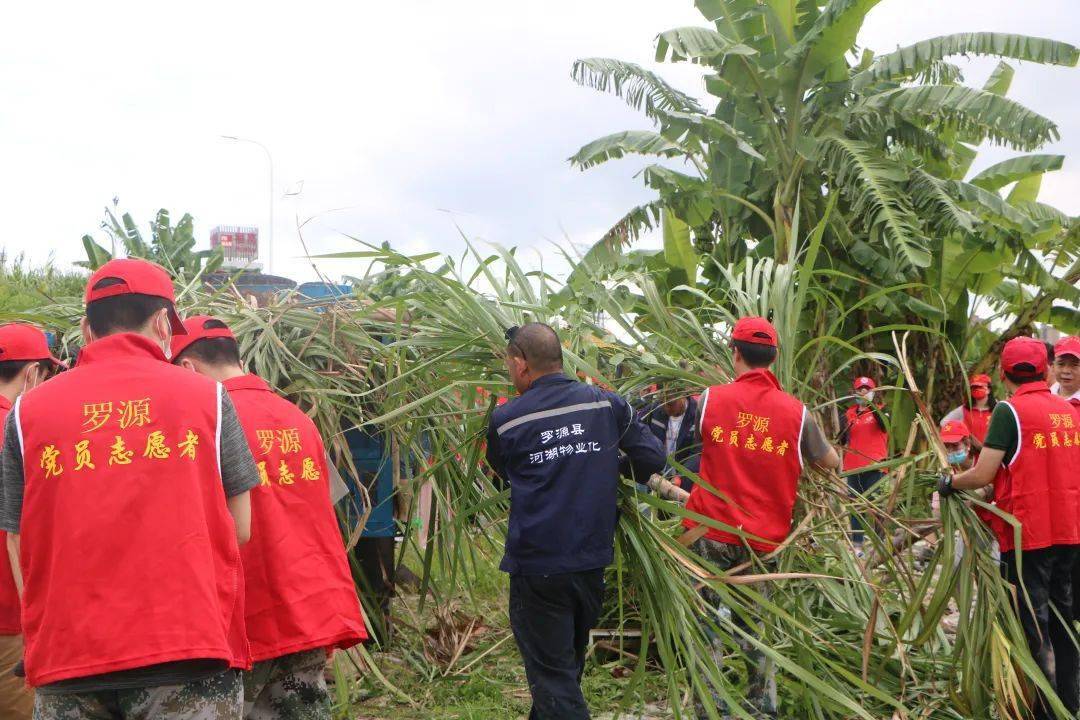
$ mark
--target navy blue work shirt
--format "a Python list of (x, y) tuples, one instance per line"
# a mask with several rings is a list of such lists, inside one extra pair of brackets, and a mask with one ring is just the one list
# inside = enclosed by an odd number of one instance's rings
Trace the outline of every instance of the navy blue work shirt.
[(505, 553), (499, 569), (511, 574), (544, 575), (602, 569), (612, 563), (620, 470), (620, 450), (624, 451), (634, 478), (641, 483), (664, 469), (665, 457), (662, 446), (634, 414), (627, 402), (617, 395), (557, 373), (538, 378), (524, 394), (493, 411), (487, 437), (487, 460), (497, 475), (510, 486), (510, 514)]

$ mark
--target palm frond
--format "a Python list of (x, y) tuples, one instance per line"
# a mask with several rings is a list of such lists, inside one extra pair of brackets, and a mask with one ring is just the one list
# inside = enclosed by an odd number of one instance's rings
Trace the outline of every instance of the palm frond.
[(866, 97), (860, 102), (866, 107), (877, 110), (890, 110), (914, 123), (952, 129), (978, 140), (985, 139), (1026, 151), (1035, 149), (1059, 137), (1058, 127), (1052, 121), (1016, 102), (986, 91), (960, 86), (922, 85), (893, 89)]
[(672, 62), (688, 61), (708, 65), (715, 65), (726, 55), (754, 55), (757, 51), (750, 47), (727, 38), (716, 30), (691, 26), (669, 30), (659, 34), (656, 43), (656, 61), (661, 62), (666, 60)]
[(624, 131), (599, 138), (583, 146), (580, 150), (568, 159), (570, 163), (582, 170), (598, 165), (609, 160), (621, 158), (628, 154), (650, 155), (670, 158), (685, 154), (685, 149), (680, 145), (667, 139), (658, 133), (647, 131)]
[(655, 119), (658, 111), (699, 113), (704, 111), (694, 98), (678, 90), (654, 73), (636, 64), (608, 58), (587, 58), (575, 61), (572, 70), (572, 79), (579, 84), (603, 92), (609, 92), (622, 99), (632, 108), (644, 111), (647, 116)]
[(1061, 169), (1065, 158), (1061, 155), (1037, 154), (1011, 158), (993, 165), (987, 168), (967, 181), (988, 191), (995, 191), (1011, 183), (1019, 181), (1031, 176)]
[(926, 72), (936, 63), (949, 56), (962, 55), (993, 56), (1039, 63), (1070, 66), (1076, 65), (1080, 52), (1071, 44), (1053, 40), (1009, 33), (979, 32), (975, 33), (961, 33), (931, 38), (877, 57), (871, 67), (853, 77), (853, 86), (857, 91), (877, 82), (912, 79)]
[(886, 159), (874, 148), (866, 143), (839, 136), (830, 136), (824, 140), (826, 164), (834, 178), (833, 188), (844, 194), (850, 204), (852, 216), (863, 220), (869, 232), (880, 231), (895, 252), (901, 255), (913, 267), (926, 267), (931, 260), (919, 228), (918, 220), (900, 185), (907, 180), (907, 173)]

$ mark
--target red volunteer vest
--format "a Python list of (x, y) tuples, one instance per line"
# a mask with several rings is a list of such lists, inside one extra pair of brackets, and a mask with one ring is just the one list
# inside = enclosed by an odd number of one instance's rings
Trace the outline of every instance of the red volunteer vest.
[(347, 648), (368, 638), (338, 523), (330, 500), (329, 477), (322, 440), (314, 424), (298, 407), (275, 394), (261, 378), (247, 374), (224, 383), (236, 408), (261, 474), (262, 484), (252, 491), (252, 539), (240, 549), (246, 578), (246, 626), (255, 662), (318, 648)]
[(868, 407), (851, 406), (846, 410), (846, 417), (849, 429), (848, 444), (844, 452), (843, 471), (853, 471), (880, 462), (888, 456), (888, 435), (879, 426), (874, 412)]
[(964, 407), (963, 412), (963, 418), (965, 423), (973, 436), (981, 443), (984, 441), (989, 428), (989, 423), (992, 411)]
[[(1021, 524), (1021, 546), (1023, 550), (1034, 550), (1051, 546), (1080, 544), (1080, 531), (1077, 520), (1080, 515), (1080, 417), (1067, 401), (1051, 394), (1046, 383), (1041, 381), (1022, 385), (1008, 402), (1017, 417), (1019, 425), (1019, 440), (1016, 454), (1010, 464), (1001, 468), (995, 480), (995, 500), (999, 508), (1015, 516)], [(1002, 552), (1014, 549), (1013, 528), (1003, 521), (994, 524)]]
[[(782, 391), (776, 378), (767, 369), (757, 369), (742, 374), (732, 384), (710, 387), (701, 415), (702, 447), (700, 478), (726, 499), (719, 497), (700, 484), (693, 488), (687, 504), (689, 510), (738, 528), (757, 538), (745, 540), (755, 550), (769, 552), (785, 539), (790, 531), (798, 481), (801, 471), (800, 443), (804, 409), (798, 400)], [(743, 545), (743, 537), (710, 527), (705, 537), (722, 543)], [(686, 518), (684, 526), (691, 529), (699, 524)]]
[[(0, 635), (11, 636), (21, 634), (20, 607), (20, 602), (6, 546), (7, 533), (0, 530)], [(6, 418), (12, 406), (6, 397), (0, 396), (0, 449), (2, 449), (4, 439), (2, 430), (5, 426)]]
[(21, 524), (21, 562), (24, 578), (23, 619), (27, 681), (32, 686), (173, 661), (218, 658), (235, 667), (251, 667), (243, 623), (243, 581), (234, 524), (228, 511), (219, 467), (220, 385), (165, 361), (161, 348), (142, 336), (124, 333), (97, 340), (82, 349), (77, 366), (22, 396), (15, 408), (22, 444), (25, 490)]

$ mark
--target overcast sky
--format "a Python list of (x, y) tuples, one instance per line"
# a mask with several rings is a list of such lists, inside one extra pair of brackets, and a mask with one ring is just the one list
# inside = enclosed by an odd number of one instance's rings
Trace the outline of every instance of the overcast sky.
[[(690, 0), (550, 0), (540, 4), (501, 0), (283, 3), (190, 0), (169, 4), (142, 2), (9, 3), (0, 33), (0, 196), (5, 210), (2, 248), (40, 262), (52, 256), (61, 264), (82, 258), (81, 235), (95, 231), (114, 196), (144, 226), (159, 207), (193, 214), (203, 243), (214, 224), (259, 225), (265, 247), (269, 195), (267, 158), (257, 146), (222, 140), (225, 134), (260, 140), (272, 151), (275, 176), (275, 271), (301, 280), (311, 278), (297, 238), (296, 219), (317, 216), (304, 232), (313, 253), (356, 248), (344, 234), (407, 251), (461, 251), (460, 231), (477, 240), (527, 247), (531, 265), (552, 257), (551, 242), (589, 245), (628, 208), (651, 197), (634, 175), (642, 163), (631, 158), (583, 173), (570, 168), (565, 159), (590, 139), (617, 130), (649, 127), (646, 120), (616, 99), (573, 84), (569, 67), (577, 57), (612, 56), (652, 66), (653, 37), (664, 29), (702, 22)], [(998, 30), (1053, 37), (1080, 45), (1080, 9), (1075, 0), (884, 0), (869, 16), (859, 42), (879, 52), (948, 32)], [(1080, 70), (1020, 65), (1011, 96), (1056, 121), (1064, 138), (1049, 150), (1080, 158)], [(1043, 200), (1080, 215), (1080, 176), (1074, 160), (1044, 182)], [(691, 66), (662, 66), (665, 76), (687, 91), (701, 94), (699, 75)], [(960, 60), (969, 82), (980, 85), (994, 63)], [(320, 263), (331, 276), (360, 271), (356, 265), (338, 261)], [(983, 165), (1008, 153), (984, 153)]]

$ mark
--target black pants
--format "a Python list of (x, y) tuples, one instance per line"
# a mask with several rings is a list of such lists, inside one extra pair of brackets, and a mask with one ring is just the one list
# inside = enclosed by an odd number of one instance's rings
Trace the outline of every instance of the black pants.
[(603, 569), (579, 572), (541, 576), (512, 575), (510, 579), (509, 606), (511, 627), (523, 660), (533, 702), (529, 720), (588, 720), (590, 714), (580, 687), (589, 632), (597, 623), (601, 611), (603, 588)]
[[(871, 490), (878, 481), (883, 477), (883, 473), (879, 470), (872, 470), (850, 475), (847, 477), (849, 487), (854, 495), (856, 493), (864, 495)], [(857, 544), (861, 544), (864, 539), (863, 527), (857, 515), (852, 514), (851, 518), (852, 536), (853, 541)]]
[[(391, 612), (391, 602), (395, 593), (394, 555), (396, 546), (394, 537), (360, 537), (353, 551), (361, 574), (361, 597), (372, 621), (372, 635), (379, 644), (385, 646), (390, 642), (392, 633)], [(378, 608), (378, 612), (374, 612), (373, 608)]]
[[(1074, 716), (1080, 707), (1080, 656), (1071, 634), (1070, 622), (1073, 616), (1073, 571), (1080, 553), (1080, 546), (1053, 546), (1048, 548), (1023, 552), (1021, 560), (1022, 572), (1018, 572), (1015, 551), (1003, 552), (1001, 556), (1003, 577), (1016, 587), (1019, 617), (1032, 655), (1067, 709)], [(1053, 718), (1052, 710), (1037, 700), (1035, 716), (1039, 720)], [(1024, 589), (1018, 584), (1022, 575)]]

